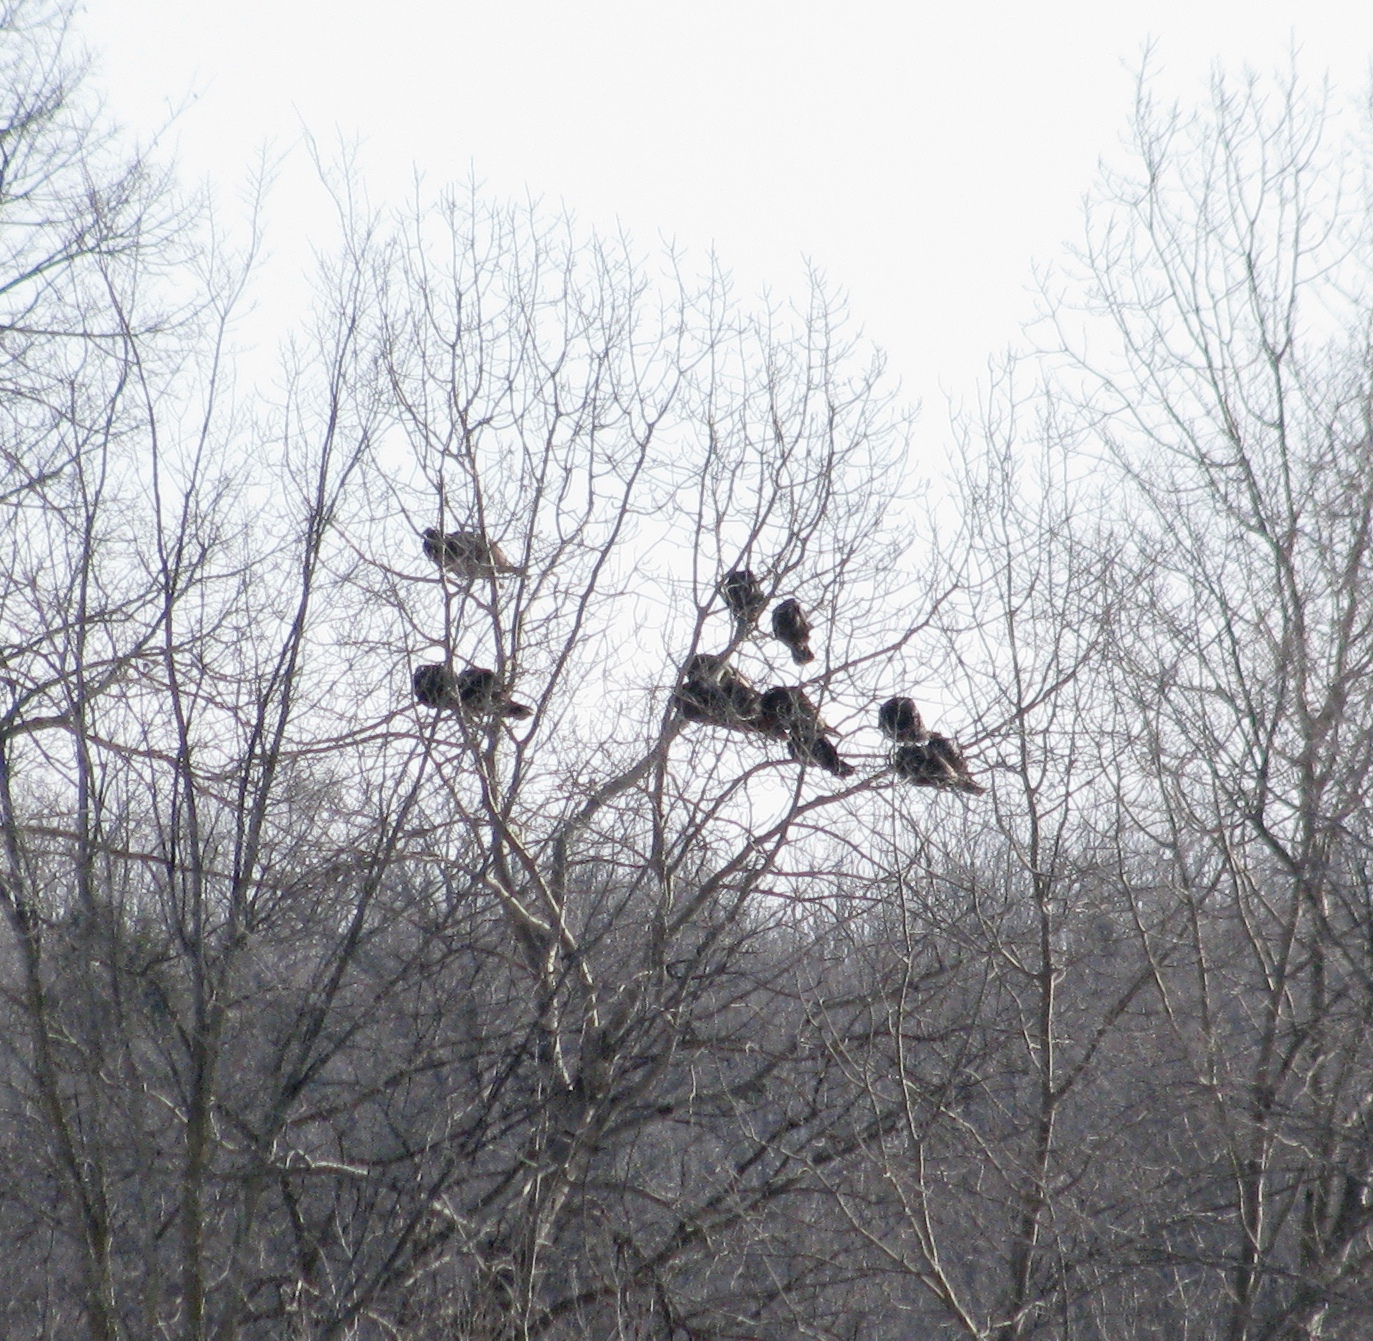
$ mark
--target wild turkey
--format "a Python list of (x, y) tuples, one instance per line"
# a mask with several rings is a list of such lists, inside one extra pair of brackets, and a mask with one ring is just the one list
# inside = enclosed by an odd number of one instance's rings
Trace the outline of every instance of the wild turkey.
[(795, 727), (818, 721), (818, 713), (813, 704), (799, 687), (774, 686), (763, 693), (760, 703), (760, 719), (763, 730), (768, 734), (783, 738), (787, 737)]
[(923, 742), (905, 744), (898, 747), (893, 754), (892, 763), (897, 774), (916, 785), (963, 791), (972, 794), (982, 794), (986, 789), (973, 781), (965, 759), (959, 747), (945, 736), (931, 732)]
[(776, 686), (765, 692), (760, 702), (760, 728), (765, 733), (787, 740), (790, 757), (802, 763), (813, 763), (837, 777), (844, 778), (852, 775), (855, 768), (840, 757), (836, 748), (825, 736), (830, 729), (824, 724), (814, 704), (799, 687)]
[(455, 674), (447, 665), (427, 664), (417, 667), (413, 674), (412, 683), (416, 697), (421, 704), (437, 710), (452, 709), (471, 715), (496, 715), (515, 718), (526, 718), (532, 715), (533, 709), (510, 699), (500, 685), (494, 672), (486, 668), (469, 667)]
[(425, 664), (416, 668), (412, 677), (413, 690), (418, 701), (425, 706), (438, 710), (449, 708), (457, 709), (461, 706), (457, 678), (448, 666), (440, 664)]
[(522, 570), (508, 561), (497, 546), (488, 540), (478, 531), (462, 529), (442, 534), (437, 528), (429, 527), (423, 533), (423, 550), (427, 557), (442, 568), (457, 575), (468, 578), (487, 577), (504, 574), (519, 574)]
[(809, 644), (811, 628), (797, 599), (789, 598), (775, 607), (772, 616), (772, 629), (775, 637), (789, 647), (794, 663), (805, 664), (815, 659)]
[(748, 568), (731, 570), (719, 583), (720, 592), (735, 618), (738, 637), (743, 637), (752, 629), (767, 603), (767, 598), (761, 585)]
[(524, 720), (533, 714), (533, 708), (511, 700), (492, 669), (470, 666), (456, 675), (456, 689), (463, 711), (476, 715), (494, 715)]
[(740, 730), (758, 730), (759, 694), (743, 676), (728, 666), (724, 658), (715, 654), (699, 653), (691, 658), (684, 670), (682, 681), (674, 692), (673, 700), (685, 720)]
[(879, 709), (878, 716), (879, 727), (883, 734), (899, 743), (917, 743), (924, 739), (925, 733), (921, 716), (913, 700), (906, 697), (893, 697), (884, 702)]

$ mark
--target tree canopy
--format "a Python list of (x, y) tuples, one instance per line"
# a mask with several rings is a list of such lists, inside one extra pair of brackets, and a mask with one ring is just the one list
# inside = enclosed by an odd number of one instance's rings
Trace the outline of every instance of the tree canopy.
[(1080, 248), (1055, 282), (1038, 351), (1007, 363), (940, 474), (911, 455), (908, 413), (836, 295), (817, 278), (798, 304), (740, 302), (725, 274), (460, 187), (398, 212), (368, 210), (346, 174), (331, 176), (341, 228), (271, 390), (237, 384), (231, 330), (252, 285), (254, 242), (235, 253), (165, 171), (125, 151), (85, 100), (60, 8), (18, 2), (0, 16), (0, 988), (0, 1237), (10, 1262), (4, 1333), (59, 1338), (748, 1339), (1229, 1337), (1232, 1341), (1362, 1336), (1373, 1267), (1373, 902), (1369, 885), (1373, 514), (1367, 145), (1297, 83), (1221, 80), (1196, 114), (1155, 105), (1142, 82), (1127, 164), (1103, 176)]

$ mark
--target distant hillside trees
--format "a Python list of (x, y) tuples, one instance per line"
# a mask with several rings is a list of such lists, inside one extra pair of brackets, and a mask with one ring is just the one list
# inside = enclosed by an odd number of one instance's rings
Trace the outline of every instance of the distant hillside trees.
[[(817, 281), (798, 308), (743, 308), (722, 275), (460, 189), (397, 216), (368, 212), (348, 175), (329, 178), (342, 230), (271, 390), (234, 385), (233, 330), (254, 269), (168, 180), (104, 135), (67, 60), (66, 11), (22, 3), (4, 11), (0, 276), (0, 1238), (8, 1263), (0, 1331), (47, 1338), (772, 1339), (1231, 1337), (1231, 1341), (1362, 1336), (1373, 1258), (1369, 837), (1371, 373), (1366, 210), (1323, 108), (1246, 83), (1192, 119), (1140, 100), (1133, 167), (1104, 181), (1075, 275), (1054, 309), (1059, 346), (1009, 368), (961, 434), (947, 498), (911, 457), (907, 420), (835, 297)], [(934, 732), (958, 740), (972, 780), (893, 766)]]

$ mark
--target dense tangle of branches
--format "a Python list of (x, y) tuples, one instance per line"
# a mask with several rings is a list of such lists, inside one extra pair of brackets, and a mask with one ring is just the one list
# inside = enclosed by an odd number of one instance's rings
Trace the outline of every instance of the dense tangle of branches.
[[(51, 1338), (727, 1339), (1361, 1337), (1373, 1283), (1373, 897), (1369, 880), (1373, 487), (1367, 214), (1324, 111), (1292, 88), (1223, 84), (1195, 118), (1139, 101), (1134, 166), (1105, 181), (1031, 380), (1012, 366), (960, 434), (952, 486), (920, 496), (902, 412), (821, 284), (796, 308), (744, 309), (723, 277), (457, 190), (403, 216), (371, 215), (333, 178), (343, 232), (273, 400), (230, 397), (233, 323), (254, 259), (219, 249), (169, 181), (104, 138), (65, 55), (64, 13), (19, 2), (0, 21), (0, 549), (0, 1238), (8, 1264), (0, 1333)], [(911, 786), (917, 707), (961, 742), (989, 795)], [(723, 655), (742, 683), (800, 686), (787, 711), (724, 717)], [(718, 580), (746, 568), (761, 590), (726, 602)], [(695, 718), (683, 666), (716, 675)]]

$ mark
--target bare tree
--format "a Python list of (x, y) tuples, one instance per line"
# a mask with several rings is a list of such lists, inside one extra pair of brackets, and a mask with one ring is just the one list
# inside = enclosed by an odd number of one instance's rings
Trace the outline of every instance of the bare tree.
[(0, 1307), (8, 1332), (57, 1338), (819, 1338), (1227, 1335), (1236, 1341), (1358, 1335), (1370, 1268), (1369, 643), (1366, 560), (1373, 509), (1365, 219), (1325, 150), (1325, 108), (1218, 83), (1214, 108), (1192, 121), (1139, 101), (1136, 171), (1109, 178), (1082, 256), (1093, 357), (1071, 338), (1068, 301), (1033, 395), (1002, 381), (959, 446), (954, 486), (916, 522), (905, 415), (818, 276), (798, 307), (741, 305), (722, 273), (462, 188), (395, 214), (372, 211), (349, 168), (325, 169), (341, 228), (271, 394), (232, 387), (232, 336), (256, 241), (234, 253), (163, 178), (104, 139), (66, 59), (65, 11), (18, 4), (0, 26), (8, 89), (0, 208), (4, 564), (0, 566), (0, 1016), (0, 1234), (18, 1283)]
[(970, 737), (994, 784), (987, 803), (956, 793), (895, 800), (884, 842), (882, 998), (866, 1029), (836, 1028), (831, 1043), (872, 1104), (875, 1138), (864, 1147), (871, 1177), (833, 1188), (852, 1230), (869, 1242), (874, 1268), (932, 1333), (982, 1338), (1078, 1333), (1121, 1264), (1119, 1187), (1135, 1184), (1131, 1071), (1147, 1038), (1148, 963), (1126, 937), (1131, 912), (1114, 859), (1123, 820), (1113, 796), (1117, 762), (1108, 653), (1114, 645), (1114, 565), (1118, 542), (1104, 519), (1098, 481), (1076, 472), (1055, 401), (1018, 395), (1009, 369), (956, 458), (958, 523), (945, 529), (941, 555), (954, 596), (918, 648), (934, 710), (979, 724)]
[(1239, 1338), (1357, 1334), (1369, 1267), (1367, 825), (1370, 752), (1368, 558), (1371, 468), (1366, 213), (1321, 99), (1252, 78), (1236, 85), (1217, 77), (1210, 109), (1190, 119), (1141, 97), (1135, 131), (1135, 170), (1110, 179), (1084, 251), (1093, 302), (1115, 329), (1114, 361), (1078, 359), (1098, 436), (1120, 474), (1136, 524), (1120, 611), (1121, 701), (1130, 705), (1129, 764), (1121, 778), (1134, 824), (1168, 866), (1167, 888), (1180, 916), (1144, 939), (1184, 1080), (1174, 1121), (1185, 1125), (1191, 1222), (1174, 1255), (1196, 1271), (1217, 1274), (1207, 1311), (1217, 1332)]
[[(852, 847), (835, 841), (862, 793), (889, 784), (880, 750), (843, 786), (801, 761), (752, 713), (689, 725), (677, 694), (696, 655), (728, 659), (736, 684), (792, 673), (786, 647), (737, 619), (720, 590), (722, 577), (747, 565), (769, 600), (797, 596), (833, 633), (808, 690), (837, 724), (867, 707), (861, 675), (909, 637), (913, 612), (885, 604), (874, 577), (892, 545), (877, 533), (904, 438), (875, 391), (873, 369), (854, 368), (837, 313), (818, 287), (809, 310), (746, 317), (716, 274), (692, 288), (675, 265), (652, 282), (624, 243), (591, 242), (533, 210), (491, 209), (469, 195), (448, 197), (397, 235), (385, 261), (378, 346), (398, 418), (364, 509), (375, 541), (351, 579), (373, 621), (369, 655), (402, 695), (414, 664), (483, 665), (536, 711), (527, 726), (480, 714), (419, 710), (419, 722), (394, 737), (416, 774), (416, 815), (431, 853), (456, 852), (512, 950), (500, 1011), (521, 1000), (518, 1035), (503, 1046), (510, 1088), (495, 1099), (470, 1099), (470, 1124), (449, 1138), (465, 1151), (412, 1213), (419, 1227), (442, 1192), (445, 1222), (415, 1243), (472, 1276), (459, 1297), (484, 1326), (535, 1336), (580, 1320), (593, 1334), (642, 1315), (662, 1327), (722, 1327), (726, 1316), (765, 1318), (815, 1291), (815, 1267), (780, 1266), (775, 1206), (802, 1204), (822, 1191), (790, 1146), (835, 1165), (856, 1148), (856, 1095), (824, 1084), (826, 1052), (793, 997), (803, 954), (816, 935), (794, 909), (823, 899), (847, 879)], [(495, 547), (491, 563), (430, 562), (418, 539), (427, 530)], [(397, 1283), (416, 1269), (409, 1253), (390, 1266)], [(730, 1243), (750, 1266), (722, 1271)]]
[(864, 1147), (876, 1184), (847, 1175), (831, 1185), (852, 1231), (866, 1240), (889, 1301), (954, 1336), (1201, 1334), (1242, 1338), (1361, 1334), (1369, 1264), (1367, 877), (1369, 352), (1364, 301), (1367, 225), (1352, 178), (1333, 159), (1327, 110), (1287, 85), (1269, 99), (1254, 79), (1236, 90), (1218, 81), (1212, 107), (1190, 119), (1139, 101), (1136, 172), (1109, 177), (1089, 226), (1082, 305), (1055, 308), (1063, 343), (1037, 370), (1048, 386), (1030, 423), (1013, 422), (1035, 399), (995, 395), (959, 466), (961, 531), (946, 523), (956, 596), (921, 658), (945, 693), (960, 683), (998, 769), (992, 811), (960, 809), (901, 830), (888, 851), (888, 919), (900, 951), (864, 1028), (835, 1019), (830, 1042), (876, 1114), (903, 1113)]
[[(205, 290), (175, 323), (151, 310), (150, 277), (198, 235), (145, 221), (100, 249), (71, 248), (74, 368), (45, 352), (52, 449), (11, 497), (15, 561), (3, 601), (10, 700), (3, 741), (6, 854), (6, 1111), (15, 1157), (2, 1204), (33, 1289), (8, 1303), (15, 1328), (54, 1335), (543, 1335), (786, 1329), (803, 1310), (820, 1326), (842, 1271), (809, 1241), (826, 1196), (821, 1178), (855, 1153), (866, 1118), (800, 1002), (811, 953), (835, 933), (817, 909), (852, 876), (862, 800), (891, 783), (865, 700), (874, 665), (898, 650), (925, 612), (892, 600), (895, 541), (881, 530), (905, 436), (819, 284), (807, 309), (744, 315), (721, 277), (648, 276), (625, 244), (580, 235), (569, 223), (456, 196), (395, 225), (369, 215), (341, 188), (342, 245), (321, 276), (315, 320), (288, 351), (281, 399), (248, 407), (226, 401), (220, 367), (244, 266), (204, 260)], [(684, 722), (676, 690), (699, 652), (819, 707), (804, 725)], [(786, 647), (733, 619), (718, 582), (740, 565), (809, 612), (820, 654), (799, 695)], [(857, 772), (824, 771), (820, 711), (843, 732)], [(447, 690), (415, 703), (411, 675), (427, 663)], [(491, 711), (502, 692), (534, 709), (524, 724)], [(53, 94), (53, 123), (76, 135), (70, 103)], [(29, 437), (16, 397), (14, 450)]]

